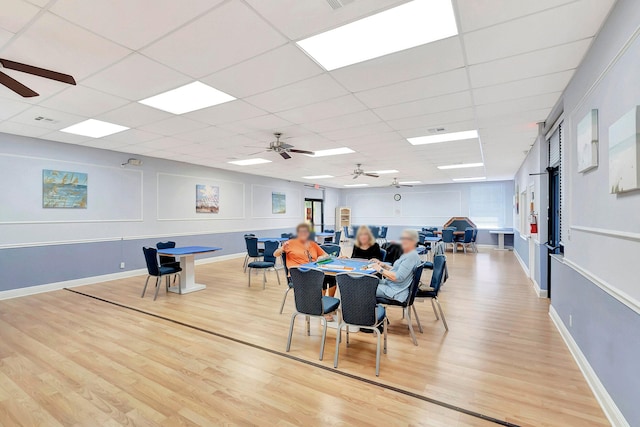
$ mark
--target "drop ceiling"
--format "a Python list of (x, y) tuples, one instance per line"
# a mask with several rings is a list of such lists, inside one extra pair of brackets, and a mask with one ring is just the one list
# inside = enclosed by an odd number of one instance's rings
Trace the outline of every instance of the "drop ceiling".
[[(21, 135), (298, 181), (304, 176), (329, 175), (336, 177), (319, 181), (324, 185), (339, 187), (352, 182), (349, 174), (358, 162), (367, 170), (397, 169), (399, 180), (438, 184), (467, 176), (486, 176), (488, 180), (511, 179), (537, 135), (536, 123), (545, 119), (569, 81), (616, 0), (453, 0), (459, 35), (328, 72), (297, 47), (296, 41), (407, 2), (398, 0), (356, 0), (334, 10), (326, 0), (191, 0), (183, 3), (172, 0), (55, 0), (49, 1), (3, 0), (0, 22), (0, 57), (74, 75), (79, 85), (74, 87), (8, 70), (3, 71), (40, 93), (39, 97), (24, 99), (0, 85), (0, 132)], [(143, 105), (137, 101), (198, 80), (238, 99), (178, 116)], [(348, 147), (356, 153), (318, 158), (297, 155), (286, 161), (273, 152), (256, 155), (273, 162), (254, 166), (235, 166), (227, 162), (247, 158), (272, 140), (273, 132), (282, 132), (287, 142), (304, 151)], [(97, 139), (59, 132), (64, 128), (91, 118), (129, 127), (126, 131)], [(412, 147), (405, 138), (428, 135), (439, 127), (449, 133), (477, 129), (480, 139)], [(436, 166), (457, 163), (485, 163), (483, 168), (440, 170)], [(380, 178), (359, 178), (372, 186), (389, 184), (394, 177), (385, 175)]]

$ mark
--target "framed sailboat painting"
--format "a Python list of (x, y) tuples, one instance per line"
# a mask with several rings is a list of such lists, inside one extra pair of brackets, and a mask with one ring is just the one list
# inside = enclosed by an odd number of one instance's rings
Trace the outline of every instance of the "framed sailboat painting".
[(43, 208), (64, 208), (87, 209), (88, 174), (84, 173), (54, 170), (43, 170)]

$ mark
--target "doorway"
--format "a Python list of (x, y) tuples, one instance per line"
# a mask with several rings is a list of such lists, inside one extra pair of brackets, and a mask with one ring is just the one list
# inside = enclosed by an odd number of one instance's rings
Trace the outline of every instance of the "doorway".
[(551, 255), (559, 254), (562, 252), (561, 243), (560, 206), (560, 172), (559, 167), (548, 167), (549, 186), (548, 227), (548, 237), (546, 246), (548, 251), (547, 262), (547, 276), (548, 298), (551, 298)]
[(305, 222), (311, 224), (315, 232), (324, 232), (324, 201), (321, 199), (313, 199), (305, 198)]

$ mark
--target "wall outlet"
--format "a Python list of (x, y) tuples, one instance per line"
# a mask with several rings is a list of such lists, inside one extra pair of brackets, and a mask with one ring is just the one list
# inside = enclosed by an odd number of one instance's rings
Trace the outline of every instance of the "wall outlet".
[(125, 267), (125, 262), (121, 262), (120, 265), (120, 269), (124, 269)]
[(572, 316), (570, 313), (569, 318), (569, 327), (572, 327)]

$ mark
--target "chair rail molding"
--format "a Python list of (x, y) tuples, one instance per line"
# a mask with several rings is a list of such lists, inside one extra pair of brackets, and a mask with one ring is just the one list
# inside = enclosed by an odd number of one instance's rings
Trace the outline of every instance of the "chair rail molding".
[(623, 231), (602, 228), (583, 226), (576, 225), (572, 225), (569, 229), (581, 232), (600, 235), (605, 236), (634, 241), (640, 242), (640, 233), (627, 232)]

